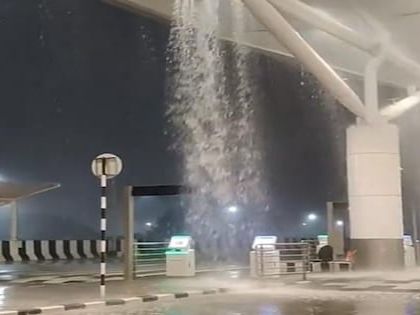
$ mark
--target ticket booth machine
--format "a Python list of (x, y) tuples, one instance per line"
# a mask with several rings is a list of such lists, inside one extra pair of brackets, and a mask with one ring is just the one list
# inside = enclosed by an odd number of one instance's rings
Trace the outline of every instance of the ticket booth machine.
[(328, 235), (319, 235), (317, 236), (318, 244), (316, 249), (316, 253), (318, 254), (320, 249), (325, 246), (328, 245), (329, 245), (329, 239)]
[(166, 252), (166, 275), (170, 277), (185, 277), (194, 276), (196, 271), (195, 266), (195, 252), (193, 248), (193, 241), (191, 236), (173, 236), (170, 241), (169, 245)]
[(405, 267), (409, 268), (411, 267), (415, 267), (416, 265), (415, 249), (411, 235), (404, 235), (403, 241), (404, 255)]
[(277, 236), (256, 236), (253, 243), (252, 248), (250, 252), (250, 267), (251, 277), (267, 276), (272, 275), (278, 275), (280, 272), (280, 259), (279, 250), (276, 250)]

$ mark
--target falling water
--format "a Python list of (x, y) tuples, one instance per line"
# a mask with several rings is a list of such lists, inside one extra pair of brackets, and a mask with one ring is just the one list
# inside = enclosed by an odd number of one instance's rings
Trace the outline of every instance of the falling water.
[[(218, 18), (219, 6), (222, 0), (175, 0), (174, 17), (171, 33), (169, 65), (173, 75), (171, 85), (171, 101), (169, 102), (168, 115), (177, 132), (176, 148), (183, 154), (185, 183), (192, 189), (187, 217), (188, 222), (197, 241), (217, 258), (215, 254), (221, 252), (220, 240), (224, 239), (223, 249), (230, 253), (232, 247), (238, 247), (235, 241), (241, 232), (251, 232), (250, 227), (245, 220), (239, 220), (239, 216), (257, 210), (263, 203), (260, 168), (260, 155), (256, 145), (255, 126), (252, 99), (252, 89), (247, 73), (247, 51), (238, 45), (233, 48), (234, 58), (233, 66), (224, 62), (226, 50), (217, 38), (219, 23)], [(242, 8), (236, 8), (233, 28), (235, 34), (240, 34), (243, 27)], [(228, 208), (237, 207), (241, 213), (235, 214), (227, 212)], [(226, 244), (226, 240), (230, 240), (231, 244)], [(233, 84), (227, 80), (234, 80)], [(242, 235), (241, 239), (248, 239)]]

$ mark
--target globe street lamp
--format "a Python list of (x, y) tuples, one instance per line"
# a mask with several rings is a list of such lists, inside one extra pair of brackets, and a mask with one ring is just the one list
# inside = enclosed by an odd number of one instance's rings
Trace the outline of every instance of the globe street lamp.
[(310, 213), (307, 217), (307, 218), (309, 221), (313, 221), (317, 220), (317, 215), (314, 213)]

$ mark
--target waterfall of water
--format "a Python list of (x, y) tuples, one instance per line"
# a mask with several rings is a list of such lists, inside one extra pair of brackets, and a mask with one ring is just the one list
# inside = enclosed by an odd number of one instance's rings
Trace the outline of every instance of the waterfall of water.
[[(174, 17), (170, 40), (170, 55), (169, 62), (173, 75), (171, 83), (171, 99), (168, 110), (169, 119), (178, 132), (176, 147), (183, 153), (185, 182), (192, 190), (187, 218), (196, 239), (212, 254), (221, 253), (219, 239), (234, 240), (237, 233), (250, 228), (236, 218), (229, 218), (228, 208), (233, 206), (243, 209), (254, 206), (263, 199), (260, 170), (260, 156), (255, 139), (255, 126), (252, 107), (252, 91), (247, 72), (247, 51), (236, 44), (234, 48), (234, 65), (226, 65), (223, 58), (224, 52), (217, 37), (219, 24), (218, 18), (219, 6), (222, 0), (175, 0)], [(232, 10), (238, 16), (234, 18), (234, 33), (240, 33), (243, 27), (242, 8)], [(234, 88), (228, 89), (233, 85), (227, 83), (226, 67), (235, 73), (229, 77), (235, 80)], [(224, 246), (231, 253), (230, 247), (237, 247), (232, 243)]]

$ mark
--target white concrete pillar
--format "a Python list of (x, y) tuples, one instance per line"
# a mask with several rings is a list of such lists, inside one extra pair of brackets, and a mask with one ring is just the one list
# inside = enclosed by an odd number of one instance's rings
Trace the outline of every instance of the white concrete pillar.
[[(327, 222), (328, 240), (328, 244), (333, 247), (334, 251), (334, 259), (342, 259), (345, 254), (344, 249), (344, 219), (345, 217), (341, 208), (337, 209), (334, 202), (327, 202)], [(338, 225), (337, 223), (339, 220), (342, 221), (343, 225)]]
[(10, 209), (11, 213), (10, 220), (10, 240), (13, 241), (17, 240), (18, 238), (18, 214), (17, 203), (16, 201), (12, 201), (10, 204)]
[(132, 194), (132, 186), (125, 186), (123, 194), (122, 206), (123, 216), (124, 214), (123, 221), (124, 240), (123, 244), (124, 274), (125, 280), (131, 280), (135, 277), (134, 270), (134, 206), (134, 200)]
[(357, 125), (349, 127), (347, 131), (347, 157), (349, 212), (351, 244), (352, 248), (357, 250), (356, 262), (357, 268), (366, 269), (378, 269), (383, 268), (388, 269), (399, 268), (403, 266), (403, 249), (402, 245), (403, 233), (403, 222), (401, 188), (401, 172), (398, 127), (386, 123), (375, 125)]
[(22, 258), (19, 253), (19, 249), (22, 248), (22, 243), (21, 241), (13, 240), (9, 242), (10, 246), (10, 254), (14, 262), (18, 262), (22, 261)]

